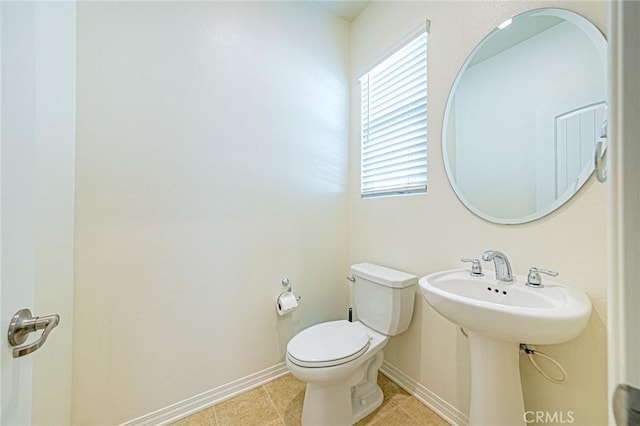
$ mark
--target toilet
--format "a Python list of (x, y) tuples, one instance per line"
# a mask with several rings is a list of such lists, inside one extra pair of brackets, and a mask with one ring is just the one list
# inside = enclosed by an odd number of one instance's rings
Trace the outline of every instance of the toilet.
[(383, 362), (383, 349), (390, 336), (400, 334), (408, 328), (412, 315), (417, 278), (413, 275), (368, 263), (351, 265), (350, 271), (354, 280), (353, 293), (355, 308), (359, 320), (354, 322), (343, 320), (320, 323), (303, 330), (291, 339), (287, 346), (286, 365), (294, 376), (307, 383), (302, 413), (302, 425), (307, 426), (333, 426), (352, 425), (379, 407), (383, 401), (383, 394), (377, 383), (377, 373)]

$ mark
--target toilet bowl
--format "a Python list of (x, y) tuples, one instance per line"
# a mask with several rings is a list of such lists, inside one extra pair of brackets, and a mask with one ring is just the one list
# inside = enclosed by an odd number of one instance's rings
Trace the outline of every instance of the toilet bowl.
[(359, 264), (351, 266), (351, 272), (354, 278), (354, 303), (361, 320), (354, 322), (343, 320), (321, 323), (305, 329), (292, 338), (287, 345), (286, 365), (294, 376), (307, 383), (302, 415), (302, 425), (307, 426), (334, 426), (351, 425), (366, 416), (382, 404), (383, 394), (377, 383), (377, 373), (383, 361), (383, 349), (390, 337), (406, 330), (411, 318), (415, 291), (416, 277), (412, 275), (371, 264)]
[(302, 425), (348, 425), (362, 418), (377, 408), (382, 403), (382, 392), (376, 384), (378, 371), (383, 361), (382, 349), (388, 341), (388, 337), (370, 329), (360, 322), (350, 322), (343, 320), (324, 323), (307, 329), (295, 336), (288, 346), (286, 364), (292, 374), (307, 384), (303, 409)]

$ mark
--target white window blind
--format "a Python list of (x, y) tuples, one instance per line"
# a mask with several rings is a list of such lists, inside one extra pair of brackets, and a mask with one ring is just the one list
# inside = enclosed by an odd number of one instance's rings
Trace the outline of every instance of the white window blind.
[(362, 150), (361, 179), (361, 196), (365, 197), (426, 192), (427, 180), (427, 32), (425, 31), (374, 68), (360, 79), (361, 89), (361, 145)]

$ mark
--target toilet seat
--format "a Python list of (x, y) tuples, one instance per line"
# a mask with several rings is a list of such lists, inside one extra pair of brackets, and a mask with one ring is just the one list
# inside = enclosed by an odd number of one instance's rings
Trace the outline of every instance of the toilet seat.
[(361, 328), (345, 320), (317, 324), (304, 330), (290, 340), (287, 346), (287, 354), (291, 362), (299, 366), (315, 368), (335, 366), (349, 362), (363, 355), (370, 346), (370, 336)]

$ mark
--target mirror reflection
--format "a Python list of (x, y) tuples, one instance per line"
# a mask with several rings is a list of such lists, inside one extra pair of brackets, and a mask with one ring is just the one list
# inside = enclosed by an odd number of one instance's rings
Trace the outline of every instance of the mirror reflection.
[(562, 205), (581, 187), (593, 172), (594, 148), (606, 116), (606, 41), (596, 27), (584, 18), (572, 12), (558, 9), (542, 9), (524, 13), (502, 24), (486, 37), (469, 56), (455, 82), (447, 104), (443, 129), (443, 154), (448, 176), (457, 195), (470, 210), (487, 220), (498, 223), (523, 223), (544, 216)]

